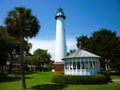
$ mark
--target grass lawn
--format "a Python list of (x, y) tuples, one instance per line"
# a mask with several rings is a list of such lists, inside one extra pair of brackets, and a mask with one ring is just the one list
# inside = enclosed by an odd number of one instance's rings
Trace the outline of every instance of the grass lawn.
[[(27, 89), (24, 90), (120, 90), (120, 83), (113, 83), (115, 82), (111, 83), (102, 85), (70, 85), (60, 84), (56, 84), (51, 82), (51, 78), (53, 74), (52, 72), (39, 72), (37, 73), (26, 75), (26, 83)], [(0, 78), (0, 90), (22, 90), (21, 81), (14, 77), (13, 78), (13, 74), (12, 77), (4, 78)], [(112, 76), (112, 78), (116, 79), (114, 78), (120, 79), (120, 76)]]

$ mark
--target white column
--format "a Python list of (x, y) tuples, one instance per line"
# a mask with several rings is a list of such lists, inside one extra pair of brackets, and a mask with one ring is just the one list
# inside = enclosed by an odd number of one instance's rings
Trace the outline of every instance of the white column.
[(83, 76), (83, 67), (84, 69), (83, 65), (84, 67), (84, 62), (82, 58), (81, 62), (82, 68), (81, 67), (82, 74)]
[(94, 75), (95, 73), (95, 59), (93, 60), (94, 68)]
[(71, 74), (73, 74), (73, 60), (71, 60)]
[(92, 76), (93, 74), (93, 60), (91, 60), (92, 64)]
[(95, 66), (94, 71), (95, 69), (95, 73), (96, 75), (97, 71), (96, 65), (97, 67), (96, 63), (96, 59), (94, 60)]
[(98, 60), (98, 69), (100, 72), (100, 60)]
[(94, 72), (93, 73), (95, 74), (95, 58), (93, 58), (93, 66), (94, 64), (93, 70)]
[(85, 62), (83, 58), (84, 70), (83, 68), (83, 73), (85, 76)]
[(81, 60), (79, 58), (79, 60), (80, 64), (79, 62), (80, 66), (80, 76), (81, 74)]
[(70, 75), (70, 59), (68, 63), (69, 63), (69, 72), (68, 72)]
[(90, 62), (88, 57), (88, 75), (90, 75)]
[(76, 62), (76, 76), (78, 74), (77, 71), (77, 59), (75, 60)]

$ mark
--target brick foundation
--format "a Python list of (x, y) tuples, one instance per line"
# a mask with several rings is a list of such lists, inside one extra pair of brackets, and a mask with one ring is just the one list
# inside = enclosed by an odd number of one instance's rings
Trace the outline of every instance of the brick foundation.
[(64, 71), (64, 64), (55, 64), (55, 71)]

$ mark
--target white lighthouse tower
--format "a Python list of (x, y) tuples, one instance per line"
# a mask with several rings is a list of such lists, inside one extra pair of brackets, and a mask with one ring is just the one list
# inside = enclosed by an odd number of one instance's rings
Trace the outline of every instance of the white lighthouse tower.
[(64, 21), (66, 17), (65, 16), (62, 8), (58, 8), (57, 11), (55, 18), (56, 20), (56, 38), (55, 53), (55, 71), (63, 71), (64, 69), (64, 62), (62, 60), (66, 55), (66, 41), (65, 30)]

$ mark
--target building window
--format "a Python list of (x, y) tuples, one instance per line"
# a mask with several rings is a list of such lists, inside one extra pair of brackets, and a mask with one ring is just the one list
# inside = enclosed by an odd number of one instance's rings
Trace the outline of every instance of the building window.
[(88, 68), (88, 62), (85, 62), (85, 66), (87, 70)]
[(71, 61), (70, 64), (70, 69), (73, 69), (73, 66)]
[(81, 62), (82, 68), (83, 69), (85, 69), (84, 64), (84, 62)]
[(93, 62), (93, 66), (92, 66), (94, 70), (95, 68), (95, 62)]
[(92, 69), (92, 62), (89, 62), (90, 66), (90, 69)]
[(76, 62), (73, 62), (73, 69), (76, 69)]
[(80, 69), (80, 62), (77, 62), (77, 69)]
[(67, 67), (67, 61), (65, 64), (65, 69), (69, 69)]

